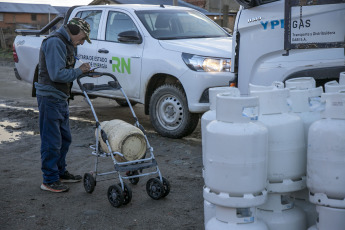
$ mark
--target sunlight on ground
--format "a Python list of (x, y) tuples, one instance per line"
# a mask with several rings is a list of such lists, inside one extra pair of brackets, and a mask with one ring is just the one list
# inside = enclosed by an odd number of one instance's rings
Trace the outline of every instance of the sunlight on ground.
[[(4, 142), (12, 142), (18, 140), (19, 140), (21, 135), (24, 134), (34, 135), (34, 132), (32, 131), (12, 131), (13, 128), (14, 130), (19, 127), (20, 127), (20, 124), (16, 122), (12, 122), (7, 120), (0, 122), (0, 144)], [(8, 129), (6, 129), (6, 127), (11, 127)]]
[[(16, 131), (14, 130), (19, 130), (20, 126), (20, 124), (16, 122), (12, 122), (8, 120), (3, 120), (5, 121), (0, 121), (0, 144), (4, 142), (12, 142), (18, 140), (19, 140), (21, 135), (24, 134), (34, 135), (34, 131)], [(12, 106), (1, 103), (0, 108), (6, 108), (14, 110), (22, 110), (26, 111), (27, 110), (31, 110), (35, 112), (36, 113), (38, 113), (38, 110), (31, 108), (20, 107)], [(88, 122), (93, 122), (92, 120), (75, 117), (70, 117), (71, 120), (74, 120)], [(6, 127), (10, 127), (7, 130)]]

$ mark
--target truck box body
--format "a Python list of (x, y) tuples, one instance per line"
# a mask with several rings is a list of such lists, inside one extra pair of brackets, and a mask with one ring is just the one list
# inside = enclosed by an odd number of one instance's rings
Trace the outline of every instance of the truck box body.
[[(284, 48), (284, 35), (285, 29), (284, 12), (285, 1), (282, 0), (278, 1), (262, 1), (263, 5), (256, 5), (246, 8), (241, 6), (240, 10), (237, 15), (233, 38), (233, 50), (237, 49), (238, 51), (232, 53), (232, 71), (237, 74), (238, 80), (238, 86), (242, 94), (248, 94), (248, 87), (249, 83), (260, 85), (269, 85), (274, 81), (284, 81), (291, 78), (302, 77), (314, 77), (316, 81), (321, 85), (327, 81), (333, 80), (339, 78), (339, 73), (345, 70), (345, 63), (344, 48), (291, 49), (287, 52)], [(292, 7), (291, 16), (291, 38), (292, 42), (311, 43), (320, 43), (328, 40), (337, 39), (344, 42), (345, 3), (328, 4), (313, 6)]]

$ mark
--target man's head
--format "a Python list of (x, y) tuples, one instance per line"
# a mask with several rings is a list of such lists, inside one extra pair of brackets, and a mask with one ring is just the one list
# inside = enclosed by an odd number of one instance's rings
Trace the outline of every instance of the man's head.
[(71, 37), (72, 42), (75, 47), (78, 45), (82, 45), (83, 44), (85, 40), (89, 43), (91, 43), (89, 36), (90, 34), (90, 25), (84, 20), (80, 18), (73, 18), (68, 22), (67, 27), (69, 30)]

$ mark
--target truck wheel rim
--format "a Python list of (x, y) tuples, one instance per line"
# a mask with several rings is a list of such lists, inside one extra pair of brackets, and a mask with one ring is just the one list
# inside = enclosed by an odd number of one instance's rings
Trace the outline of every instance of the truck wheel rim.
[(169, 130), (173, 130), (177, 128), (181, 125), (183, 117), (183, 108), (182, 104), (175, 96), (171, 95), (166, 95), (162, 97), (158, 100), (157, 107), (157, 117), (160, 124), (164, 127)]

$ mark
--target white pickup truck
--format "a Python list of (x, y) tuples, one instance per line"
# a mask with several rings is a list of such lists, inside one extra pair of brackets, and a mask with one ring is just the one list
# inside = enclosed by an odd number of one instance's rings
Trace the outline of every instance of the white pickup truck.
[[(99, 67), (97, 71), (110, 73), (116, 76), (131, 102), (145, 104), (145, 113), (150, 115), (152, 124), (156, 131), (163, 136), (174, 138), (180, 138), (188, 135), (193, 132), (199, 122), (199, 115), (209, 109), (208, 96), (208, 88), (227, 85), (234, 80), (234, 74), (230, 72), (230, 61), (232, 45), (232, 38), (226, 31), (200, 12), (189, 8), (171, 6), (145, 5), (94, 5), (72, 7), (64, 19), (64, 25), (68, 22), (69, 18), (78, 17), (85, 19), (91, 25), (91, 32), (90, 36), (92, 44), (85, 43), (78, 47), (78, 58), (83, 62), (88, 62), (94, 67)], [(13, 43), (15, 63), (15, 71), (17, 78), (33, 84), (37, 81), (39, 53), (40, 46), (45, 36), (41, 34), (52, 28), (61, 18), (57, 18), (40, 31), (17, 30), (18, 35)], [(114, 98), (120, 105), (124, 105), (125, 101), (120, 91), (96, 91), (93, 96)], [(108, 82), (109, 78), (103, 77), (87, 80), (96, 84), (103, 84)], [(73, 84), (72, 92), (77, 93), (81, 92), (77, 84)], [(33, 85), (33, 97), (35, 94), (35, 90)], [(77, 62), (76, 68), (81, 64)]]
[[(338, 79), (340, 72), (345, 72), (345, 5), (344, 0), (237, 0), (241, 5), (235, 23), (233, 37), (206, 17), (198, 12), (188, 8), (165, 6), (117, 5), (73, 7), (68, 14), (70, 18), (75, 16), (85, 18), (92, 27), (91, 36), (92, 44), (85, 44), (77, 50), (79, 58), (101, 68), (101, 70), (114, 74), (120, 82), (131, 101), (145, 104), (145, 113), (150, 115), (151, 121), (157, 132), (164, 136), (178, 138), (188, 135), (196, 128), (199, 118), (199, 114), (209, 110), (208, 91), (209, 87), (224, 86), (233, 83), (237, 85), (243, 95), (248, 94), (249, 83), (260, 85), (269, 85), (274, 81), (285, 81), (291, 78), (302, 77), (314, 77), (318, 86), (328, 81)], [(14, 42), (15, 55), (20, 59), (16, 63), (17, 77), (33, 84), (37, 76), (38, 52), (43, 37), (26, 36), (17, 36)], [(113, 97), (120, 103), (120, 94), (112, 94), (108, 91), (98, 93), (97, 96)], [(23, 35), (33, 32), (21, 31)], [(109, 80), (99, 79), (100, 83)], [(74, 92), (79, 92), (77, 88), (73, 88)], [(64, 24), (68, 21), (66, 16)]]

